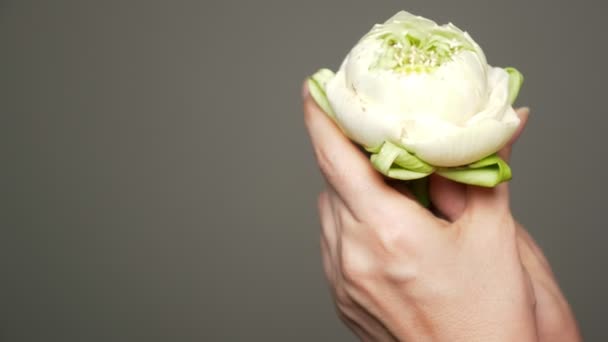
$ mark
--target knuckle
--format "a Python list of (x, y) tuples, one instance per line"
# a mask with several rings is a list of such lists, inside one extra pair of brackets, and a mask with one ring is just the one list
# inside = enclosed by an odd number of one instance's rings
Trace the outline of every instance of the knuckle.
[(328, 248), (326, 240), (322, 236), (321, 241), (321, 251), (323, 270), (326, 278), (330, 285), (335, 286), (335, 274), (334, 269), (332, 263), (331, 257), (329, 254)]
[(336, 241), (337, 237), (333, 227), (331, 227), (326, 223), (321, 224), (321, 232), (320, 234), (322, 242), (322, 252), (328, 255), (329, 259), (333, 251), (336, 247)]
[(387, 221), (385, 223), (377, 225), (373, 231), (372, 239), (379, 258), (381, 276), (392, 281), (401, 282), (408, 282), (414, 279), (418, 276), (419, 258), (422, 253), (421, 247), (429, 244), (424, 242), (424, 237), (420, 235), (402, 223)]
[(508, 210), (501, 210), (497, 212), (495, 217), (494, 222), (489, 221), (486, 225), (491, 227), (494, 226), (493, 229), (486, 229), (487, 233), (489, 233), (485, 237), (491, 241), (515, 243), (517, 240), (517, 226), (513, 217)]
[(340, 223), (335, 221), (335, 219), (329, 197), (329, 195), (327, 192), (323, 192), (318, 199), (318, 209), (320, 218), (321, 234), (322, 242), (324, 242), (327, 250), (334, 248), (336, 238), (335, 225)]
[(412, 250), (415, 243), (413, 242), (414, 238), (406, 227), (404, 227), (400, 224), (390, 221), (379, 224), (375, 230), (374, 229), (376, 239), (383, 251), (388, 255), (394, 256), (402, 254)]
[(337, 288), (335, 294), (335, 303), (337, 308), (342, 312), (346, 312), (351, 309), (352, 305), (352, 301), (348, 294), (341, 288)]
[(371, 278), (373, 275), (372, 259), (365, 253), (363, 248), (357, 246), (353, 243), (343, 243), (340, 252), (340, 262), (341, 272), (345, 281), (348, 286), (359, 287), (363, 286), (366, 282), (366, 279)]
[(341, 269), (342, 267), (342, 273), (345, 280), (347, 283), (354, 285), (360, 284), (365, 275), (353, 262), (349, 260), (345, 261), (343, 259)]

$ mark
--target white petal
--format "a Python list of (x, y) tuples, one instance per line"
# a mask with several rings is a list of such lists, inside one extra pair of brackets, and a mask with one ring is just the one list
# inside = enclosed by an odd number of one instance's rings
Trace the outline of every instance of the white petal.
[(488, 77), (488, 88), (490, 92), (488, 95), (488, 99), (484, 109), (469, 119), (466, 124), (468, 125), (472, 125), (480, 121), (491, 118), (501, 121), (507, 110), (510, 106), (509, 99), (509, 75), (504, 69), (495, 67), (493, 68), (489, 68)]
[(341, 69), (332, 80), (327, 83), (326, 93), (329, 101), (336, 115), (336, 121), (346, 135), (356, 142), (366, 147), (376, 147), (380, 145), (385, 141), (398, 142), (401, 135), (401, 129), (399, 126), (399, 115), (393, 115), (390, 111), (384, 110), (377, 105), (369, 102), (360, 96), (351, 88), (347, 86), (343, 69)]
[(383, 26), (385, 27), (389, 27), (392, 25), (390, 24), (408, 23), (416, 27), (422, 28), (427, 27), (427, 28), (432, 27), (438, 26), (437, 23), (430, 19), (415, 15), (405, 11), (400, 11), (392, 17), (385, 22)]
[(472, 163), (485, 157), (501, 149), (509, 140), (517, 128), (520, 121), (512, 108), (509, 108), (503, 120), (487, 119), (478, 122), (470, 126), (454, 128), (451, 133), (444, 135), (439, 135), (434, 139), (425, 139), (421, 140), (404, 138), (402, 142), (405, 147), (423, 160), (435, 166), (446, 167), (460, 166)]
[(486, 67), (475, 53), (467, 51), (457, 54), (454, 59), (431, 73), (413, 73), (407, 74), (399, 73), (389, 70), (370, 69), (370, 65), (377, 59), (377, 52), (381, 45), (379, 41), (367, 41), (354, 48), (344, 66), (347, 85), (356, 90), (359, 96), (369, 102), (378, 103), (396, 113), (400, 113), (402, 119), (408, 119), (418, 116), (433, 116), (457, 124), (463, 124), (472, 116), (480, 111), (485, 104), (487, 95), (487, 78)]
[(508, 75), (502, 68), (490, 68), (488, 75), (488, 87), (490, 91), (485, 108), (461, 125), (450, 125), (444, 122), (427, 118), (419, 118), (413, 123), (406, 125), (405, 132), (402, 141), (403, 145), (423, 160), (433, 165), (447, 167), (465, 165), (476, 161), (501, 149), (509, 140), (517, 128), (520, 121), (513, 109), (508, 102)]
[(373, 67), (382, 53), (383, 42), (379, 37), (386, 32), (401, 34), (409, 29), (425, 31), (435, 27), (435, 22), (401, 11), (384, 25), (377, 25), (352, 50), (336, 75), (327, 85), (326, 94), (335, 113), (337, 123), (350, 138), (366, 147), (375, 147), (387, 141), (402, 145), (423, 160), (435, 166), (446, 167), (466, 165), (496, 152), (506, 144), (519, 125), (519, 120), (509, 103), (509, 75), (502, 69), (489, 67), (482, 50), (467, 33), (450, 24), (439, 28), (464, 35), (473, 51), (466, 49), (452, 56), (452, 60), (430, 73), (401, 73)]

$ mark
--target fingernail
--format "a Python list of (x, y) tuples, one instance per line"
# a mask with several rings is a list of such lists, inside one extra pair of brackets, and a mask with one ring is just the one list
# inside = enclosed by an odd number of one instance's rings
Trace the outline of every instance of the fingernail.
[(526, 106), (522, 107), (521, 107), (517, 109), (517, 113), (518, 112), (525, 115), (529, 115), (530, 113), (530, 107)]

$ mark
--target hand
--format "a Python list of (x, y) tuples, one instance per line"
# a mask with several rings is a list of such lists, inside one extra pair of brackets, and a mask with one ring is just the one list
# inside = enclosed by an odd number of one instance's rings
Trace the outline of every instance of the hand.
[(305, 102), (306, 121), (320, 166), (328, 182), (328, 190), (320, 196), (319, 205), (323, 229), (322, 247), (326, 274), (332, 286), (339, 312), (347, 324), (364, 340), (447, 340), (454, 341), (495, 340), (536, 340), (533, 286), (519, 256), (518, 228), (509, 211), (507, 186), (503, 185), (493, 189), (465, 188), (463, 205), (458, 219), (451, 222), (439, 219), (400, 192), (388, 186), (360, 152), (353, 146), (307, 96)]
[[(541, 249), (522, 225), (517, 223), (517, 243), (521, 262), (531, 281), (535, 300), (535, 316), (539, 341), (556, 342), (582, 341), (576, 320), (568, 303), (561, 291), (548, 262)], [(457, 221), (464, 212), (466, 207), (466, 186), (456, 183), (440, 177), (432, 177), (430, 185), (431, 196), (435, 207), (440, 214), (452, 222)], [(507, 147), (499, 153), (504, 160), (509, 160), (513, 145), (523, 131), (528, 118), (528, 109), (519, 109), (518, 114), (522, 120), (522, 125)]]
[(528, 233), (521, 225), (518, 225), (518, 246), (522, 262), (531, 279), (536, 301), (536, 313), (537, 328), (540, 341), (555, 342), (563, 342), (580, 341), (582, 340), (578, 326), (574, 316), (566, 299), (562, 293), (553, 274), (549, 264), (541, 250)]

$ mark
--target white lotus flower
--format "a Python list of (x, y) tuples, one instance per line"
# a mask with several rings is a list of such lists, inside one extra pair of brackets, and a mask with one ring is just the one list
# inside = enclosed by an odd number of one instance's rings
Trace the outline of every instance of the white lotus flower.
[[(374, 26), (348, 54), (337, 73), (324, 69), (312, 77), (309, 87), (314, 98), (351, 139), (373, 152), (372, 161), (379, 170), (390, 177), (405, 179), (419, 178), (436, 171), (462, 182), (490, 186), (510, 178), (510, 171), (506, 163), (492, 155), (504, 146), (515, 132), (520, 122), (511, 105), (515, 99), (523, 78), (515, 69), (490, 67), (482, 50), (469, 35), (451, 24), (440, 26), (430, 20), (404, 12), (400, 12), (383, 24)], [(492, 179), (482, 179), (490, 173), (480, 178), (465, 171), (493, 170)], [(387, 159), (387, 149), (398, 155)], [(491, 166), (484, 158), (492, 160)]]

